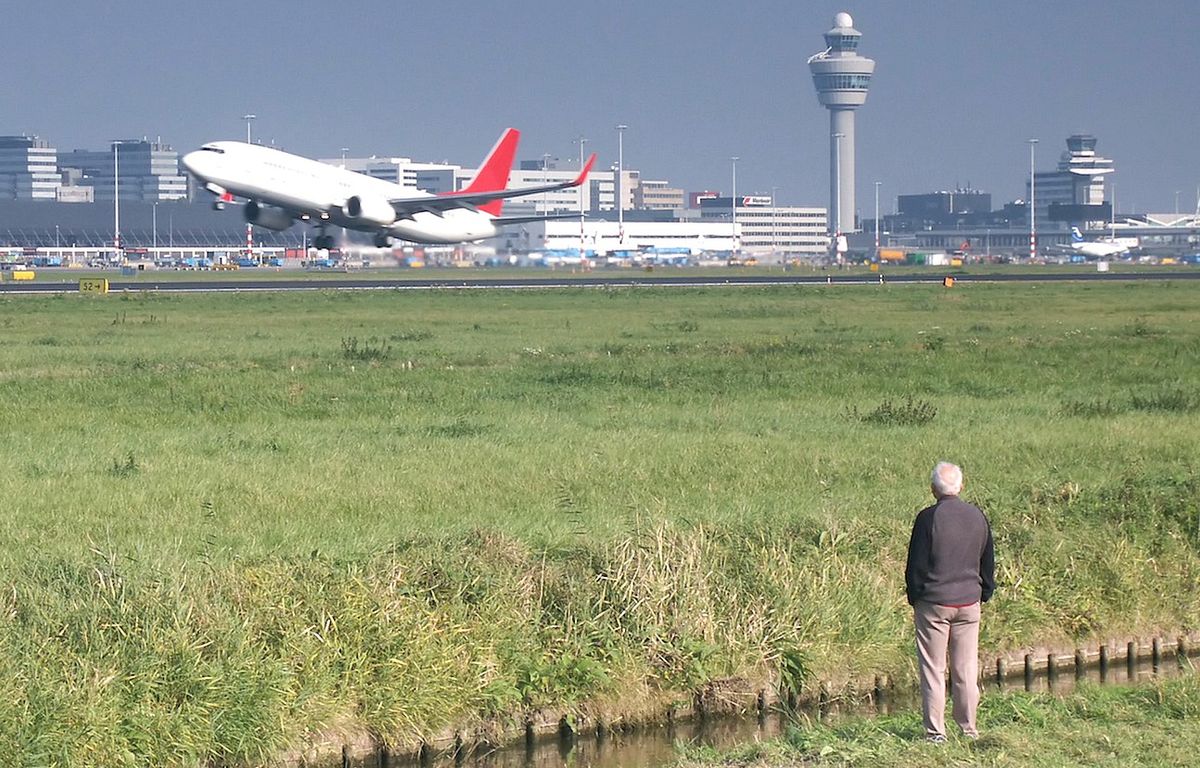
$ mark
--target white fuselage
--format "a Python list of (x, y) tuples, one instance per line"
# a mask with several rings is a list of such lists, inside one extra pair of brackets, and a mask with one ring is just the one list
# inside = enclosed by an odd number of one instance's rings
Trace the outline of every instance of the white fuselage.
[(393, 200), (414, 201), (435, 196), (331, 165), (263, 146), (231, 141), (210, 143), (184, 156), (182, 161), (187, 170), (208, 185), (254, 202), (280, 208), (298, 219), (305, 219), (317, 224), (326, 223), (375, 234), (386, 234), (409, 241), (427, 243), (456, 243), (495, 237), (498, 229), (488, 213), (467, 207), (436, 212), (418, 211), (393, 221), (352, 216), (347, 213), (347, 201), (354, 197), (374, 204), (375, 212)]
[(1073, 243), (1072, 246), (1075, 251), (1084, 255), (1097, 258), (1103, 258), (1125, 254), (1131, 249), (1128, 246), (1113, 242), (1095, 241), (1089, 242), (1081, 242)]

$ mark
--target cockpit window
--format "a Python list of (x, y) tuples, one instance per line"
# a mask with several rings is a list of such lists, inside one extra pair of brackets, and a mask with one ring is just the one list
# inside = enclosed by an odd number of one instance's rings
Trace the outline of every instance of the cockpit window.
[(224, 154), (224, 150), (220, 148), (213, 146), (203, 146), (199, 149), (202, 151), (207, 151), (216, 153), (220, 154)]

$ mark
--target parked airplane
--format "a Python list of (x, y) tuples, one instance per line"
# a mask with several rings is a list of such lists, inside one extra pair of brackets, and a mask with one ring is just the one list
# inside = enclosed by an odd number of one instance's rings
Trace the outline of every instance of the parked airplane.
[(593, 153), (573, 181), (510, 189), (506, 187), (519, 139), (519, 130), (508, 128), (480, 166), (472, 182), (463, 191), (435, 195), (264, 146), (234, 141), (211, 142), (181, 158), (185, 168), (216, 196), (214, 207), (219, 209), (237, 197), (247, 199), (243, 209), (247, 223), (277, 231), (287, 230), (297, 220), (310, 222), (319, 229), (313, 245), (318, 248), (331, 248), (334, 240), (325, 230), (331, 224), (372, 234), (376, 247), (387, 247), (396, 239), (436, 245), (472, 241), (496, 236), (502, 226), (551, 218), (540, 216), (501, 216), (503, 200), (581, 186), (597, 158)]
[(1078, 227), (1072, 227), (1072, 239), (1071, 248), (1076, 252), (1085, 256), (1096, 258), (1105, 258), (1123, 255), (1129, 252), (1131, 248), (1137, 247), (1138, 243), (1137, 238), (1114, 238), (1092, 241), (1086, 240)]

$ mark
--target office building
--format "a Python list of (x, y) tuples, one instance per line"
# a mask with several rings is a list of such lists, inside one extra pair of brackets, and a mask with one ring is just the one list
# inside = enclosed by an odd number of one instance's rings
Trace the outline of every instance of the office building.
[(111, 202), (118, 193), (121, 201), (144, 202), (183, 200), (188, 198), (188, 178), (180, 173), (178, 153), (172, 147), (157, 141), (142, 140), (115, 140), (107, 150), (98, 151), (77, 149), (59, 156), (59, 165), (62, 169), (78, 171), (83, 184), (94, 187), (94, 200)]
[[(770, 195), (739, 195), (736, 215), (738, 251), (764, 258), (776, 257), (818, 257), (827, 254), (829, 245), (827, 210), (821, 208), (786, 206), (776, 206)], [(717, 197), (700, 198), (700, 220), (710, 222), (724, 221), (726, 227), (732, 227), (734, 212), (731, 197)]]
[(55, 200), (61, 181), (58, 170), (57, 150), (37, 136), (0, 136), (0, 200)]

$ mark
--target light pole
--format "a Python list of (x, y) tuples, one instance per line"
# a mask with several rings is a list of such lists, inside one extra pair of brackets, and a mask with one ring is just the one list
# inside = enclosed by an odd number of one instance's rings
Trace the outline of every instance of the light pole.
[[(253, 229), (251, 224), (247, 221), (246, 228), (246, 259), (252, 258), (253, 252)], [(246, 123), (246, 142), (248, 145), (252, 144), (251, 127), (251, 121), (257, 118), (255, 114), (246, 114), (241, 117)]]
[(740, 158), (736, 156), (731, 157), (732, 174), (731, 210), (732, 232), (731, 251), (733, 258), (737, 259), (738, 249), (737, 220), (737, 178), (736, 171), (737, 163)]
[(835, 188), (834, 203), (835, 207), (833, 227), (834, 231), (833, 244), (837, 262), (841, 265), (842, 255), (840, 239), (842, 234), (842, 214), (840, 161), (841, 147), (841, 139), (845, 137), (844, 133), (836, 131), (833, 135), (834, 141), (834, 167), (838, 170), (835, 174)]
[[(157, 211), (158, 201), (154, 201), (152, 205), (152, 245), (153, 249), (157, 250)], [(154, 257), (157, 257), (156, 252)]]
[(346, 165), (346, 155), (349, 149), (348, 147), (341, 147), (341, 168), (345, 169)]
[(120, 262), (121, 258), (120, 227), (119, 194), (119, 156), (118, 149), (120, 144), (120, 140), (114, 140), (113, 145), (114, 173), (114, 259)]
[(1038, 142), (1038, 138), (1031, 138), (1027, 140), (1030, 148), (1030, 199), (1029, 203), (1030, 217), (1030, 242), (1029, 255), (1031, 260), (1035, 259), (1037, 254), (1036, 235), (1036, 204), (1035, 181), (1035, 147)]
[(624, 242), (623, 213), (624, 204), (623, 193), (623, 135), (628, 126), (624, 124), (620, 124), (615, 127), (618, 133), (618, 162), (617, 183), (616, 187), (617, 195), (618, 219), (618, 247), (623, 248)]
[[(585, 232), (584, 215), (584, 199), (585, 193), (584, 186), (582, 183), (579, 188), (579, 220), (580, 224), (579, 249), (580, 262), (582, 266), (584, 258)], [(589, 140), (581, 135), (576, 142), (579, 146), (579, 166), (582, 171), (584, 161), (584, 146)]]
[(875, 209), (874, 222), (874, 243), (876, 260), (878, 260), (880, 245), (879, 203), (879, 194), (881, 183), (880, 181), (874, 181), (874, 205)]
[(771, 237), (772, 259), (773, 262), (778, 260), (777, 247), (777, 196), (778, 186), (772, 186), (772, 192), (771, 203), (772, 207), (771, 222)]
[[(551, 153), (543, 153), (541, 169), (542, 173), (541, 183), (545, 184), (549, 184), (548, 173), (548, 163)], [(550, 209), (549, 202), (549, 192), (541, 194), (542, 204), (542, 208), (541, 213), (544, 215), (548, 214)], [(543, 243), (545, 239), (543, 235)]]

